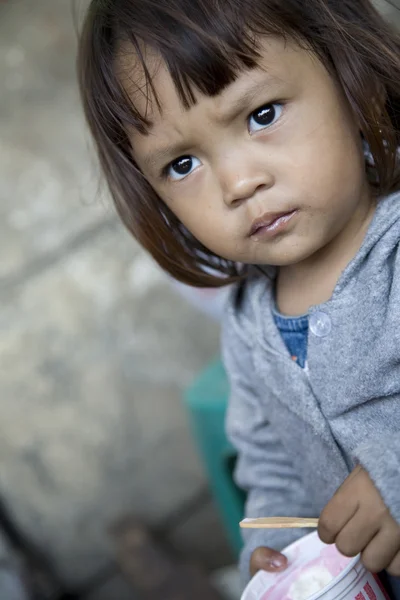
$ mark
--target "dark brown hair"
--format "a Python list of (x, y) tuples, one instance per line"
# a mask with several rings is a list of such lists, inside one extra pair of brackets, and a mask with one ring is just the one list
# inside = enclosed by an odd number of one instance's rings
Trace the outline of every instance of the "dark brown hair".
[(127, 129), (132, 126), (145, 133), (148, 122), (135, 109), (124, 90), (118, 75), (117, 62), (122, 44), (130, 43), (145, 75), (144, 93), (154, 92), (143, 54), (143, 48), (150, 47), (158, 52), (167, 65), (182, 103), (187, 107), (194, 103), (193, 88), (209, 96), (216, 95), (235, 79), (241, 70), (257, 66), (259, 36), (276, 35), (292, 38), (313, 51), (342, 86), (348, 100), (360, 123), (362, 133), (370, 148), (375, 164), (370, 181), (375, 193), (381, 195), (400, 189), (400, 178), (397, 149), (400, 139), (400, 37), (381, 17), (368, 0), (91, 0), (81, 36), (78, 63), (80, 86), (85, 113), (98, 150), (99, 158), (120, 217), (135, 237), (152, 255), (159, 264), (175, 278), (194, 286), (220, 286), (245, 276), (247, 269), (213, 254), (193, 237), (156, 194), (133, 161)]

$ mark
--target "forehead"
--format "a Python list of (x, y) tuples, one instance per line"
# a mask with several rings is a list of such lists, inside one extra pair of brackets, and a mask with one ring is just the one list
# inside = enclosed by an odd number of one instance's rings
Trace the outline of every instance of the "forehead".
[(133, 113), (138, 115), (146, 121), (149, 117), (150, 113), (150, 108), (154, 100), (154, 84), (158, 77), (159, 68), (163, 66), (163, 62), (161, 56), (151, 48), (142, 44), (138, 51), (130, 42), (122, 42), (119, 46), (115, 61), (115, 70), (117, 79), (125, 94)]
[(272, 36), (259, 40), (259, 52), (260, 56), (256, 69), (244, 69), (238, 72), (236, 80), (224, 88), (215, 96), (206, 96), (197, 90), (194, 81), (192, 90), (195, 102), (189, 107), (184, 107), (173, 80), (164, 61), (158, 52), (148, 47), (141, 48), (142, 55), (147, 73), (133, 48), (127, 44), (122, 46), (118, 62), (118, 72), (120, 80), (135, 110), (143, 117), (154, 125), (166, 120), (171, 113), (187, 113), (195, 109), (198, 104), (212, 104), (216, 109), (223, 108), (227, 101), (240, 93), (254, 82), (261, 79), (265, 80), (265, 86), (276, 86), (280, 83), (299, 80), (319, 62), (308, 50), (301, 48), (296, 42)]

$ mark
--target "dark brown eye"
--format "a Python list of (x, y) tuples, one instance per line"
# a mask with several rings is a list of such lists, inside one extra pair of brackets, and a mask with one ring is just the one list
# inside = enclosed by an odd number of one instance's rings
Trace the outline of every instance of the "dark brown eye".
[(183, 156), (178, 159), (171, 164), (171, 168), (178, 174), (181, 175), (185, 175), (189, 173), (192, 167), (192, 158), (189, 156)]
[(190, 174), (192, 170), (201, 164), (200, 160), (193, 156), (189, 155), (185, 155), (180, 157), (171, 163), (170, 164), (167, 170), (168, 174), (171, 179), (176, 180), (182, 179), (186, 176)]
[(257, 109), (250, 114), (249, 121), (249, 129), (250, 133), (264, 129), (273, 124), (281, 115), (283, 108), (282, 104), (276, 103), (270, 103), (262, 106)]

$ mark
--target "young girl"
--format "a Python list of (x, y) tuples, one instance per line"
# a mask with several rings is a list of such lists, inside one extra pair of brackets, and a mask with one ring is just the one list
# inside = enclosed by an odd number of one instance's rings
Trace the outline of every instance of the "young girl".
[[(247, 516), (320, 516), (319, 537), (350, 557), (360, 552), (367, 569), (388, 574), (395, 598), (399, 598), (400, 550), (400, 175), (398, 148), (400, 137), (400, 38), (365, 0), (92, 0), (82, 34), (79, 60), (81, 88), (85, 111), (117, 209), (126, 226), (164, 269), (183, 282), (197, 286), (221, 286), (238, 281), (227, 308), (223, 334), (223, 352), (231, 387), (227, 429), (238, 450), (237, 481), (247, 492)], [(253, 531), (246, 539), (240, 565), (245, 580), (257, 569), (281, 570), (287, 565), (279, 550), (301, 535), (305, 530)]]

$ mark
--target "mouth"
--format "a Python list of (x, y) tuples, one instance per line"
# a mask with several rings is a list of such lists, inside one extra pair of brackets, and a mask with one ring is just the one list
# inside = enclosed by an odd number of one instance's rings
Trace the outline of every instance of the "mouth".
[(249, 237), (267, 236), (271, 237), (281, 232), (292, 218), (299, 211), (296, 209), (291, 211), (275, 213), (267, 213), (253, 222), (249, 233)]

